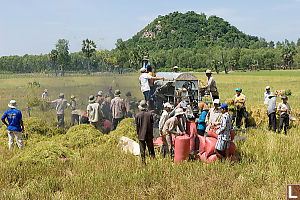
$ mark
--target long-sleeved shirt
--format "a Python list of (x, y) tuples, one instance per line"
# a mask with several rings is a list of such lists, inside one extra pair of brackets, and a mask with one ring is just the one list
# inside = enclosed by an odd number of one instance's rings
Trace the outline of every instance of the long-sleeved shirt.
[(291, 109), (289, 104), (288, 103), (284, 104), (285, 103), (279, 103), (277, 110), (279, 111), (284, 110), (285, 110), (286, 108), (287, 112), (281, 112), (281, 115), (286, 115), (284, 114), (290, 115), (291, 113)]
[(269, 114), (276, 112), (276, 107), (277, 109), (276, 104), (276, 97), (273, 97), (269, 99), (268, 97), (267, 110), (267, 115), (271, 115)]
[(56, 113), (59, 114), (64, 114), (64, 110), (66, 109), (68, 105), (67, 100), (63, 99), (57, 99), (51, 102), (56, 105)]
[(154, 122), (153, 118), (152, 113), (144, 111), (140, 111), (142, 112), (137, 113), (135, 120), (137, 133), (138, 137), (138, 140), (146, 140), (153, 139), (153, 126)]
[(163, 133), (173, 134), (177, 135), (179, 133), (174, 129), (178, 126), (181, 132), (185, 132), (185, 131), (182, 125), (178, 119), (178, 118), (174, 116), (174, 117), (169, 118), (165, 123), (163, 129)]
[(124, 118), (126, 115), (126, 111), (125, 102), (119, 97), (114, 97), (116, 98), (112, 99), (111, 103), (110, 108), (112, 112), (112, 117), (115, 119)]
[(206, 126), (205, 119), (208, 112), (209, 111), (205, 110), (203, 111), (202, 111), (199, 117), (197, 124), (198, 124), (197, 127), (198, 130), (205, 130), (206, 128)]
[(265, 98), (264, 104), (268, 104), (269, 98), (268, 98), (271, 93), (272, 92), (267, 93), (269, 92), (265, 92), (264, 95), (264, 100)]
[(230, 131), (232, 128), (232, 122), (230, 114), (227, 112), (222, 115), (222, 117), (221, 126), (216, 130), (216, 134), (218, 134), (218, 139), (221, 139), (226, 141), (230, 141), (231, 139)]
[(222, 114), (220, 110), (219, 109), (215, 110), (215, 108), (211, 108), (208, 112), (206, 116), (206, 117), (205, 121), (207, 125), (206, 130), (207, 133), (210, 130), (211, 126), (216, 126), (220, 124), (222, 119)]
[(206, 86), (203, 86), (203, 88), (209, 89), (209, 91), (213, 94), (214, 94), (218, 93), (215, 80), (211, 75), (209, 78), (208, 76), (208, 81)]
[(165, 123), (169, 118), (169, 113), (165, 110), (164, 109), (160, 119), (159, 124), (159, 132), (161, 136), (163, 133), (163, 128)]

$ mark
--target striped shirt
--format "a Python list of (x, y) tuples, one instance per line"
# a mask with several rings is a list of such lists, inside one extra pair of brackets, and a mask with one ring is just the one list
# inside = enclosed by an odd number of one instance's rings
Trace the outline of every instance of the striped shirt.
[(221, 139), (227, 141), (231, 140), (230, 130), (232, 129), (232, 122), (230, 114), (227, 112), (222, 115), (222, 119), (221, 124), (218, 130), (216, 130), (216, 134), (218, 134), (218, 139)]

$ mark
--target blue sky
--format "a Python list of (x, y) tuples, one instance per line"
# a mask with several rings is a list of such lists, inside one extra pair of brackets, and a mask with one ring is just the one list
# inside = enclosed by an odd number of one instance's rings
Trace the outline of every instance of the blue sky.
[(54, 48), (58, 39), (63, 38), (70, 41), (70, 52), (80, 51), (82, 40), (88, 38), (95, 41), (98, 48), (107, 49), (112, 49), (117, 39), (121, 38), (125, 40), (131, 37), (144, 27), (159, 15), (164, 15), (174, 11), (185, 12), (192, 10), (198, 13), (204, 13), (209, 16), (214, 15), (221, 17), (242, 31), (248, 34), (263, 37), (270, 41), (281, 41), (287, 39), (296, 41), (300, 36), (300, 0), (225, 0), (154, 0), (147, 1), (141, 0), (130, 0), (126, 1), (122, 0), (63, 0), (0, 0), (1, 9), (0, 16), (0, 56), (9, 55), (40, 54), (48, 53)]

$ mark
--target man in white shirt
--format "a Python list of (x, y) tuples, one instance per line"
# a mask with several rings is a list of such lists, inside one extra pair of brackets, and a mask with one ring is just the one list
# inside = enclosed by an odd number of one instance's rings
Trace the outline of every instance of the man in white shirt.
[(145, 68), (141, 68), (141, 73), (142, 73), (139, 78), (139, 79), (141, 86), (141, 90), (144, 95), (144, 97), (148, 105), (149, 105), (150, 97), (150, 86), (149, 81), (152, 80), (160, 80), (165, 78), (161, 78), (153, 77), (149, 74)]
[(218, 99), (219, 99), (219, 94), (217, 89), (215, 80), (212, 76), (212, 71), (210, 70), (206, 70), (206, 75), (208, 78), (208, 80), (207, 85), (202, 87), (202, 89), (206, 89), (211, 92), (213, 100)]
[(280, 122), (278, 130), (278, 133), (280, 133), (284, 125), (285, 136), (286, 134), (287, 136), (287, 130), (289, 127), (289, 118), (291, 113), (291, 109), (289, 104), (287, 103), (288, 99), (288, 97), (286, 96), (282, 96), (283, 103), (279, 103), (277, 110), (280, 112)]
[(269, 99), (270, 98), (268, 98), (271, 93), (270, 90), (270, 86), (266, 86), (266, 92), (264, 94), (264, 100), (265, 98), (264, 104), (266, 104), (267, 106)]
[[(172, 105), (168, 102), (164, 104), (164, 109), (161, 116), (159, 123), (159, 132), (160, 136), (163, 136), (163, 128), (165, 123), (169, 118), (169, 114), (172, 108)], [(165, 157), (166, 153), (167, 155), (168, 150), (167, 141), (166, 143), (164, 136), (163, 139), (163, 144), (161, 148), (161, 154)]]

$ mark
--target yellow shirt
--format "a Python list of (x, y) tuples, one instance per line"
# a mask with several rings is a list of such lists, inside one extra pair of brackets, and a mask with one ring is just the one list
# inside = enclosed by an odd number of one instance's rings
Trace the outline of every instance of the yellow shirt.
[[(236, 105), (238, 109), (244, 107), (245, 103), (246, 97), (245, 95), (241, 93), (238, 97), (236, 93), (235, 97), (235, 101), (237, 101)], [(240, 101), (244, 101), (244, 105), (243, 103), (240, 103)]]

